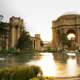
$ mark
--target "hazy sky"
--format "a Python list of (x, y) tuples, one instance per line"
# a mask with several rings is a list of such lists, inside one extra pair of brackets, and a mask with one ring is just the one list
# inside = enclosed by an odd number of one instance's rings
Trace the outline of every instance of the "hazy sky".
[(24, 19), (26, 28), (30, 33), (32, 36), (36, 33), (40, 33), (41, 34), (41, 38), (44, 40), (49, 41), (47, 40), (51, 40), (52, 36), (52, 32), (51, 27), (52, 20), (54, 20), (59, 16), (67, 12), (80, 12), (80, 0), (0, 0), (0, 14), (3, 14), (4, 16), (4, 20), (8, 21), (11, 16), (19, 16)]

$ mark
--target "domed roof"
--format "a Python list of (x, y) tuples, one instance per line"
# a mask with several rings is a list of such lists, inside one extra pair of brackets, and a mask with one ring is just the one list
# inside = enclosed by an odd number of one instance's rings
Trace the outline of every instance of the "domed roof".
[(80, 14), (79, 12), (69, 11), (70, 12), (66, 12), (62, 15), (74, 14)]
[(74, 12), (68, 12), (64, 14), (57, 19), (65, 18), (63, 19), (68, 18), (76, 18), (74, 17), (79, 16), (80, 18), (80, 13)]

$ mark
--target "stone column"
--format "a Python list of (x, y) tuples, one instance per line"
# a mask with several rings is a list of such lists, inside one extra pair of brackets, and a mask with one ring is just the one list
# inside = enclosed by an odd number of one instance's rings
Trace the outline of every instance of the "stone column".
[(11, 32), (11, 47), (14, 47), (15, 43), (15, 27), (12, 27)]
[(20, 37), (20, 27), (18, 27), (17, 30), (17, 35), (16, 33), (17, 37), (17, 41)]
[(78, 28), (78, 46), (80, 46), (80, 28)]
[(57, 33), (56, 28), (52, 28), (52, 33), (53, 31), (52, 38), (53, 36), (52, 42), (52, 46), (53, 48), (57, 48), (57, 42), (58, 44), (57, 39)]
[(8, 37), (6, 40), (6, 49), (8, 49)]

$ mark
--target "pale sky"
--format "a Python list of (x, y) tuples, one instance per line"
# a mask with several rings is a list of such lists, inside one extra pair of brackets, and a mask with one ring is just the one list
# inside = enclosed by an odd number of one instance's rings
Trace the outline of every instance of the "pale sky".
[(52, 20), (54, 20), (58, 18), (60, 16), (66, 13), (67, 12), (80, 12), (80, 0), (0, 0), (0, 15), (1, 13), (4, 17), (4, 20), (7, 21), (8, 21), (11, 16), (15, 16), (19, 17), (18, 16), (24, 19), (25, 24), (26, 28), (30, 33), (33, 37), (35, 35), (33, 34), (40, 33), (41, 35), (42, 40), (46, 41), (50, 41), (52, 38), (52, 32), (51, 28), (52, 24)]

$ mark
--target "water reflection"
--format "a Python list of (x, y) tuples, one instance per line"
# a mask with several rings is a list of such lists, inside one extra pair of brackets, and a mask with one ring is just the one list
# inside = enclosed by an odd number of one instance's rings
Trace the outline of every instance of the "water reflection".
[(69, 57), (67, 61), (67, 75), (70, 76), (76, 76), (77, 74), (77, 66), (78, 68), (77, 64), (76, 56), (75, 58)]
[(77, 64), (76, 57), (74, 58), (70, 57), (68, 58), (66, 63), (64, 63), (56, 62), (54, 59), (54, 55), (53, 57), (52, 53), (39, 53), (42, 55), (41, 59), (29, 62), (30, 63), (26, 63), (29, 65), (35, 65), (40, 66), (43, 72), (43, 76), (52, 76), (59, 77), (63, 76), (61, 77), (65, 76), (63, 77), (68, 76), (77, 76), (78, 74), (77, 70), (79, 67), (79, 71), (80, 70), (79, 66)]
[[(20, 66), (24, 64), (25, 66), (25, 64), (28, 65), (26, 64), (31, 65), (36, 65), (41, 67), (39, 68), (41, 68), (43, 72), (43, 76), (51, 76), (60, 77), (71, 76), (75, 76), (80, 75), (80, 65), (77, 64), (77, 60), (75, 54), (72, 54), (68, 53), (68, 60), (67, 58), (66, 63), (61, 63), (59, 60), (59, 58), (58, 59), (57, 61), (55, 58), (52, 53), (38, 53), (40, 54), (36, 56), (38, 56), (37, 59), (35, 59), (29, 62), (28, 61), (27, 59), (30, 58), (28, 55), (14, 56), (10, 55), (5, 57), (4, 59), (3, 55), (0, 59), (0, 68), (6, 67), (9, 66), (9, 67), (16, 66)], [(62, 57), (60, 56), (58, 54), (58, 58), (59, 56), (60, 58), (60, 60), (63, 56)]]
[(55, 58), (51, 55), (53, 54), (44, 53), (46, 54), (42, 53), (41, 54), (43, 55), (41, 61), (40, 59), (37, 63), (38, 66), (40, 66), (43, 72), (43, 75), (46, 76), (56, 76), (56, 64), (53, 59)]

